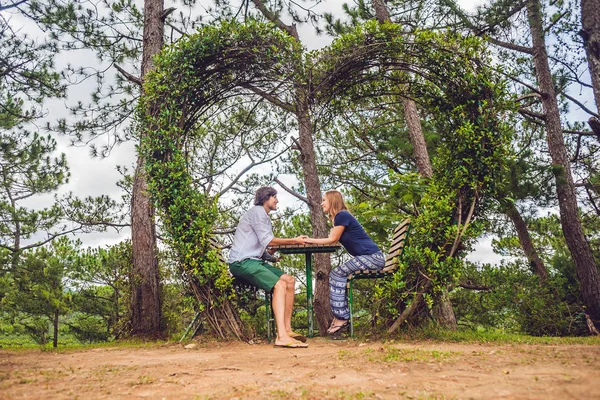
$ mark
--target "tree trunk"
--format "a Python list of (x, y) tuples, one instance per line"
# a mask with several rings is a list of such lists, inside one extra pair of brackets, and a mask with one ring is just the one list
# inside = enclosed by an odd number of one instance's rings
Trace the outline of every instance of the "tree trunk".
[(439, 295), (435, 296), (435, 300), (433, 308), (433, 314), (435, 322), (442, 328), (453, 331), (457, 330), (457, 324), (456, 319), (449, 296), (448, 291), (445, 287)]
[(600, 323), (600, 279), (597, 266), (590, 246), (585, 237), (579, 216), (576, 195), (568, 157), (563, 138), (562, 128), (556, 94), (549, 65), (542, 23), (541, 6), (539, 0), (529, 0), (527, 4), (528, 19), (531, 31), (533, 50), (533, 57), (536, 75), (542, 96), (542, 102), (546, 125), (548, 148), (552, 159), (559, 205), (561, 223), (566, 242), (572, 256), (579, 281), (582, 298), (587, 312), (596, 324)]
[[(305, 101), (298, 101), (297, 106), (297, 117), (299, 125), (299, 139), (301, 155), (301, 163), (311, 219), (312, 237), (328, 237), (327, 220), (320, 206), (321, 200), (321, 190), (319, 178), (317, 171), (313, 137), (313, 131), (308, 106)], [(314, 268), (315, 285), (314, 296), (314, 306), (315, 316), (320, 335), (325, 335), (332, 316), (329, 301), (329, 272), (331, 268), (331, 260), (328, 254), (317, 253), (315, 257)], [(303, 95), (298, 98), (304, 99)]]
[[(433, 174), (431, 163), (418, 112), (416, 104), (412, 99), (403, 98), (402, 102), (403, 106), (405, 120), (411, 143), (413, 147), (415, 161), (419, 174), (426, 178), (431, 178)], [(457, 324), (456, 320), (449, 297), (447, 289), (443, 289), (442, 294), (436, 297), (436, 304), (433, 309), (434, 318), (440, 326), (450, 330), (457, 330)], [(383, 0), (372, 0), (372, 4), (375, 10), (377, 20), (382, 23), (391, 21), (391, 17), (387, 8)]]
[(526, 224), (518, 210), (512, 202), (508, 204), (505, 204), (504, 208), (506, 215), (510, 218), (514, 225), (520, 242), (534, 273), (538, 275), (541, 282), (547, 281), (548, 273), (546, 268), (539, 256), (534, 246)]
[[(153, 207), (148, 194), (146, 176), (144, 170), (144, 161), (139, 154), (138, 157), (133, 184), (132, 205), (132, 248), (133, 260), (132, 283), (131, 316), (132, 334), (154, 337), (159, 336), (161, 332), (161, 313), (160, 288)], [(144, 17), (142, 71), (142, 79), (153, 66), (152, 57), (160, 51), (163, 45), (164, 22), (162, 18), (163, 12), (163, 0), (144, 0)], [(144, 131), (139, 133), (144, 136)]]
[(59, 316), (59, 311), (57, 308), (54, 313), (53, 324), (53, 348), (57, 348), (58, 342), (58, 336)]
[(581, 16), (582, 30), (579, 32), (582, 37), (587, 57), (590, 76), (597, 109), (600, 111), (600, 6), (597, 0), (581, 0)]
[(212, 333), (222, 339), (249, 339), (253, 336), (242, 331), (243, 324), (236, 309), (235, 310), (228, 299), (215, 301), (215, 290), (205, 284), (201, 284), (192, 274), (188, 274), (185, 270), (181, 270), (183, 280), (187, 280), (187, 285), (191, 288), (193, 293), (199, 304), (205, 305), (202, 314), (203, 322), (207, 325)]
[[(326, 237), (328, 233), (326, 219), (320, 206), (321, 200), (321, 188), (317, 171), (313, 137), (313, 129), (308, 102), (308, 96), (300, 84), (296, 90), (297, 99), (295, 105), (296, 115), (299, 126), (299, 138), (301, 163), (311, 219), (312, 237)], [(314, 293), (314, 308), (316, 320), (320, 335), (324, 335), (333, 316), (329, 304), (329, 272), (331, 268), (330, 254), (315, 254), (315, 260), (313, 269), (316, 282)], [(299, 36), (295, 24), (287, 25), (280, 20), (277, 14), (270, 11), (262, 0), (251, 0), (257, 9), (269, 20), (276, 24), (278, 28), (284, 31), (300, 43)]]
[[(600, 7), (597, 0), (581, 0), (581, 15), (582, 29), (579, 33), (583, 40), (588, 62), (588, 67), (597, 109), (600, 114)], [(590, 126), (600, 141), (600, 120), (594, 116), (588, 121)]]
[(413, 100), (404, 98), (403, 101), (404, 115), (410, 139), (414, 152), (414, 156), (417, 169), (420, 175), (426, 178), (431, 178), (433, 174), (431, 163), (425, 139), (424, 137), (416, 104)]

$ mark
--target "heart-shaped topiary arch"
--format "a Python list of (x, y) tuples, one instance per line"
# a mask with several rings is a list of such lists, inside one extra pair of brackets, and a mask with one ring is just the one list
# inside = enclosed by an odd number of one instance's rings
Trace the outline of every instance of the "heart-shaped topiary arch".
[[(436, 182), (429, 197), (433, 206), (437, 198), (451, 198), (460, 216), (481, 209), (485, 195), (493, 192), (503, 172), (503, 160), (507, 153), (510, 129), (501, 122), (501, 114), (511, 109), (504, 86), (489, 66), (482, 43), (478, 39), (424, 31), (406, 35), (398, 24), (370, 22), (343, 36), (322, 51), (304, 52), (298, 42), (272, 25), (253, 21), (243, 23), (228, 21), (215, 26), (206, 27), (164, 49), (156, 59), (154, 69), (146, 77), (143, 96), (138, 109), (138, 121), (142, 139), (141, 153), (145, 160), (149, 186), (165, 229), (180, 266), (205, 310), (209, 325), (223, 336), (233, 333), (242, 336), (235, 313), (226, 302), (231, 282), (225, 267), (208, 245), (216, 215), (216, 200), (194, 190), (183, 145), (192, 136), (198, 134), (206, 111), (230, 97), (257, 93), (277, 104), (272, 92), (294, 97), (300, 87), (315, 108), (327, 109), (332, 113), (347, 102), (369, 96), (388, 94), (394, 89), (397, 94), (418, 99), (429, 108), (447, 116), (441, 128), (445, 130), (436, 159)], [(425, 246), (441, 248), (451, 235), (461, 238), (466, 226), (464, 218), (453, 231), (440, 230), (436, 237), (436, 226), (447, 225), (457, 212), (450, 207), (444, 215), (425, 215), (414, 224), (430, 230)]]

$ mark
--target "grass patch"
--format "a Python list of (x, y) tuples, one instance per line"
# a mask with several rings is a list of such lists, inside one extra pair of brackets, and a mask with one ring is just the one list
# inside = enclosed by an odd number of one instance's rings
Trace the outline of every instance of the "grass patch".
[(398, 335), (394, 340), (411, 341), (416, 341), (431, 340), (441, 342), (487, 343), (506, 344), (528, 344), (551, 345), (567, 345), (571, 344), (588, 345), (600, 345), (600, 336), (576, 337), (556, 337), (542, 336), (540, 337), (489, 330), (459, 330), (454, 332), (441, 330), (430, 330), (415, 331)]
[(343, 361), (347, 361), (353, 359), (360, 359), (365, 358), (369, 361), (374, 363), (413, 362), (448, 362), (453, 361), (464, 354), (458, 352), (433, 350), (413, 349), (404, 349), (386, 345), (378, 349), (368, 348), (361, 351), (341, 350), (338, 353), (338, 358)]
[(385, 362), (389, 363), (394, 362), (444, 362), (456, 360), (462, 353), (456, 352), (446, 352), (434, 350), (406, 349), (402, 349), (394, 347), (386, 347), (377, 352), (373, 352), (369, 357), (370, 361), (377, 362)]
[(137, 381), (133, 382), (130, 383), (131, 386), (144, 385), (151, 384), (155, 382), (156, 380), (156, 378), (146, 375), (140, 375)]
[(149, 341), (138, 339), (127, 339), (109, 342), (104, 342), (89, 344), (84, 344), (75, 342), (63, 343), (59, 343), (58, 347), (54, 348), (51, 343), (42, 346), (38, 345), (26, 344), (28, 345), (17, 344), (13, 346), (4, 345), (0, 345), (0, 350), (3, 350), (16, 352), (36, 350), (40, 350), (44, 352), (54, 352), (58, 353), (67, 352), (73, 350), (91, 349), (110, 348), (149, 348), (173, 344), (175, 342), (161, 341)]

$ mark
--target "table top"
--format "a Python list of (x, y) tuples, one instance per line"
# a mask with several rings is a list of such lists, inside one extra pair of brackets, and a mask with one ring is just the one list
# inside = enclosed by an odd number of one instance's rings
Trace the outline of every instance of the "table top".
[(334, 244), (297, 244), (279, 245), (271, 246), (271, 248), (275, 249), (283, 254), (291, 254), (314, 253), (329, 253), (334, 252), (341, 248), (341, 246), (338, 242)]

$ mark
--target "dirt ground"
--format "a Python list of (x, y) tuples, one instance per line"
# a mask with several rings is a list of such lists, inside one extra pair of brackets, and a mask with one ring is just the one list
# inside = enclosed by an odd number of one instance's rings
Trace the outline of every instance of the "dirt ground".
[(514, 399), (600, 399), (600, 345), (514, 345), (443, 343), (426, 341), (412, 342), (363, 343), (349, 340), (338, 341), (316, 338), (309, 340), (309, 349), (281, 349), (269, 344), (221, 343), (194, 343), (185, 347), (179, 344), (102, 348), (53, 352), (35, 350), (19, 351), (0, 351), (0, 399), (254, 399), (258, 398), (281, 399)]

